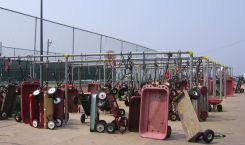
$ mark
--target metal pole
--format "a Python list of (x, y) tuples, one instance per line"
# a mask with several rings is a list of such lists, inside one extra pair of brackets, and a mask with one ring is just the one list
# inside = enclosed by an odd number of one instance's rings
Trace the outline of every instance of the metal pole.
[[(100, 53), (101, 55), (102, 51), (103, 44), (102, 46), (103, 37), (102, 34), (100, 37)], [(100, 67), (98, 67), (99, 71), (99, 82), (101, 85), (101, 71)], [(101, 56), (100, 54), (100, 58), (101, 60)], [(101, 62), (100, 63), (101, 65)]]
[[(72, 30), (73, 30), (72, 43), (72, 54), (76, 53), (75, 52), (75, 45), (74, 47), (75, 39), (75, 34), (74, 30), (75, 28), (73, 26)], [(74, 61), (74, 56), (73, 59)]]
[(106, 83), (106, 64), (104, 62), (103, 69), (104, 81), (104, 87)]
[(72, 66), (71, 72), (72, 78), (72, 82), (74, 82), (74, 73), (73, 75), (74, 71), (74, 67)]
[(121, 52), (123, 52), (123, 41), (121, 41)]
[(191, 54), (190, 57), (190, 89), (193, 88), (193, 54)]
[(0, 56), (2, 56), (2, 42), (0, 40)]
[[(36, 41), (37, 27), (37, 17), (35, 17), (35, 25), (34, 38), (34, 57), (36, 54)], [(34, 58), (34, 62), (36, 59), (37, 58)]]
[[(40, 55), (44, 55), (43, 54), (43, 0), (41, 0), (40, 16)], [(40, 81), (41, 87), (43, 84), (43, 76), (42, 78), (43, 72), (43, 66), (41, 63), (40, 68)], [(43, 57), (41, 56), (40, 59), (40, 61), (43, 61)]]
[(65, 103), (66, 101), (65, 106), (65, 124), (67, 124), (68, 118), (68, 57), (65, 57), (65, 98), (66, 100)]
[[(36, 53), (36, 39), (37, 35), (36, 37), (37, 33), (37, 17), (35, 17), (35, 25), (34, 38), (34, 55), (35, 57)], [(35, 78), (35, 64), (33, 63), (32, 62), (33, 68), (32, 78)], [(35, 60), (36, 62), (36, 58), (34, 57), (34, 62)]]
[(213, 83), (213, 97), (217, 96), (216, 95), (216, 65), (217, 64), (213, 63), (213, 69), (212, 67), (213, 71), (213, 75), (212, 73), (213, 77), (212, 75)]
[(220, 66), (220, 71), (219, 76), (220, 84), (219, 89), (220, 93), (219, 97), (222, 97), (223, 91), (222, 86), (223, 88), (223, 81), (222, 83), (223, 80), (223, 76), (222, 78), (223, 72), (223, 71)]
[(79, 85), (79, 89), (81, 89), (81, 83), (80, 72), (81, 66), (78, 66), (78, 77)]

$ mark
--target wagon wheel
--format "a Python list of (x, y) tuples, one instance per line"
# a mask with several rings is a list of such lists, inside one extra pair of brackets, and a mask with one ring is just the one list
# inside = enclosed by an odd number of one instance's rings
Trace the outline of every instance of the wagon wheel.
[(205, 131), (203, 135), (203, 139), (205, 143), (211, 143), (213, 141), (214, 137), (214, 132), (211, 130), (209, 129)]

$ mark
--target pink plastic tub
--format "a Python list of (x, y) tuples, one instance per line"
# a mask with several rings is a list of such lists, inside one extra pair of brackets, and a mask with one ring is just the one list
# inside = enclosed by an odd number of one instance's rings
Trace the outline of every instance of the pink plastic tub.
[(141, 106), (139, 132), (141, 137), (156, 139), (164, 139), (167, 137), (168, 119), (168, 108), (169, 90), (167, 86), (161, 85), (154, 87), (151, 85), (148, 85), (144, 86), (142, 91)]

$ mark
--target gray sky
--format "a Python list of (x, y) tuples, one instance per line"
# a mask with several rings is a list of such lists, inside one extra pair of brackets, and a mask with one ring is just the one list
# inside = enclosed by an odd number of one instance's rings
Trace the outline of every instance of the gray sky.
[[(44, 0), (44, 18), (104, 34), (133, 42), (161, 51), (188, 50), (193, 50), (198, 55), (206, 55), (220, 63), (234, 67), (236, 75), (245, 73), (245, 64), (243, 60), (245, 53), (245, 0), (186, 0), (69, 0)], [(0, 0), (0, 6), (36, 16), (40, 15), (39, 10), (40, 4), (39, 0)], [(70, 43), (71, 40), (66, 40)]]

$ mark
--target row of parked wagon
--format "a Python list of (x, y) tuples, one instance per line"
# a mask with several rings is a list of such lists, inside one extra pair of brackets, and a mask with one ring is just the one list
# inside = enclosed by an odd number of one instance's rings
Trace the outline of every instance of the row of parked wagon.
[[(105, 130), (109, 133), (114, 133), (117, 129), (122, 133), (128, 129), (131, 131), (139, 131), (142, 137), (146, 137), (160, 139), (164, 139), (170, 137), (171, 133), (171, 128), (168, 124), (168, 119), (173, 120), (171, 121), (182, 120), (185, 124), (184, 125), (199, 133), (198, 137), (195, 135), (189, 135), (188, 140), (196, 141), (202, 135), (205, 142), (210, 142), (213, 138), (214, 132), (210, 130), (206, 130), (203, 135), (197, 120), (201, 120), (205, 121), (208, 115), (208, 111), (204, 112), (201, 108), (205, 108), (202, 100), (206, 97), (209, 106), (217, 106), (218, 111), (222, 111), (219, 106), (222, 100), (212, 97), (207, 97), (209, 93), (207, 88), (203, 86), (193, 87), (195, 88), (188, 91), (183, 91), (187, 84), (182, 79), (181, 87), (179, 86), (179, 90), (174, 86), (170, 86), (178, 84), (170, 82), (164, 85), (154, 84), (145, 84), (135, 95), (130, 98), (129, 109), (129, 116), (125, 118), (125, 110), (118, 106), (116, 96), (121, 88), (112, 88), (106, 87), (100, 88), (100, 85), (94, 82), (88, 84), (87, 92), (80, 91), (75, 87), (71, 85), (68, 86), (68, 100), (64, 98), (65, 86), (52, 87), (48, 87), (48, 83), (41, 87), (38, 81), (28, 81), (22, 82), (20, 87), (15, 84), (9, 84), (7, 87), (1, 86), (1, 119), (7, 119), (7, 117), (12, 115), (14, 109), (16, 121), (25, 123), (37, 128), (46, 128), (53, 129), (56, 127), (60, 127), (63, 125), (63, 121), (68, 121), (69, 117), (69, 114), (65, 115), (65, 110), (66, 100), (68, 103), (68, 112), (78, 112), (78, 104), (82, 104), (84, 112), (81, 116), (81, 122), (84, 123), (86, 118), (90, 115), (90, 131), (104, 132)], [(110, 111), (114, 118), (110, 123), (100, 119), (99, 110), (104, 111)], [(195, 125), (190, 125), (193, 121), (188, 121), (183, 118), (184, 116), (188, 116), (192, 113), (198, 113), (194, 122)], [(195, 108), (191, 109), (192, 105), (191, 100), (199, 100), (198, 109), (203, 111), (195, 112)], [(17, 108), (15, 103), (19, 96), (20, 94), (20, 108)], [(232, 83), (232, 80), (228, 79), (227, 81)], [(208, 139), (211, 133), (212, 138)]]
[[(180, 120), (182, 124), (187, 140), (193, 142), (198, 142), (202, 140), (207, 143), (211, 143), (214, 138), (214, 131), (210, 129), (203, 131), (198, 121), (206, 121), (211, 111), (217, 111), (221, 112), (224, 108), (221, 104), (225, 96), (233, 96), (234, 90), (234, 80), (231, 75), (227, 76), (227, 70), (223, 66), (208, 62), (206, 57), (196, 57), (195, 68), (189, 66), (189, 62), (182, 66), (174, 68), (171, 71), (166, 68), (161, 79), (147, 80), (143, 81), (139, 87), (133, 87), (132, 66), (130, 70), (131, 80), (127, 79), (112, 83), (109, 82), (102, 85), (96, 82), (88, 83), (86, 87), (77, 86), (71, 83), (59, 84), (55, 87), (47, 83), (41, 86), (39, 81), (25, 81), (19, 84), (10, 84), (6, 86), (1, 86), (0, 97), (1, 119), (6, 119), (14, 113), (15, 120), (30, 125), (35, 128), (44, 128), (53, 129), (56, 127), (60, 127), (67, 123), (69, 119), (69, 113), (76, 113), (80, 111), (79, 106), (81, 105), (83, 109), (80, 119), (83, 124), (88, 117), (90, 120), (90, 132), (104, 132), (113, 133), (117, 131), (123, 133), (128, 130), (138, 132), (143, 137), (155, 139), (165, 139), (171, 136), (172, 129), (168, 122), (169, 120), (174, 121)], [(110, 121), (101, 120), (101, 111), (108, 111), (114, 118)], [(125, 105), (129, 107), (128, 117), (125, 110), (118, 103), (119, 99), (125, 101)], [(170, 56), (168, 52), (168, 61), (170, 60)], [(169, 61), (165, 66), (169, 67)], [(113, 67), (109, 68), (113, 70), (117, 68)]]

